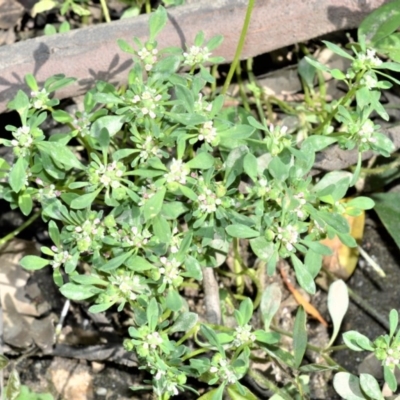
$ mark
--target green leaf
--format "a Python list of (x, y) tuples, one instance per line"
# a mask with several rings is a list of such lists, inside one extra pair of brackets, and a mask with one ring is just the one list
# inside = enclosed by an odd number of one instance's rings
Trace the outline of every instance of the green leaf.
[(0, 371), (1, 371), (5, 368), (6, 368), (9, 363), (9, 359), (2, 354), (0, 354)]
[(112, 157), (113, 161), (118, 161), (133, 154), (138, 151), (135, 149), (120, 149), (112, 153)]
[(166, 305), (167, 309), (169, 309), (174, 312), (178, 312), (182, 307), (183, 301), (182, 303), (182, 298), (176, 290), (169, 290), (169, 291), (166, 298)]
[(388, 385), (390, 389), (394, 392), (397, 390), (397, 380), (395, 375), (393, 371), (390, 367), (386, 366), (384, 366), (384, 379), (385, 381)]
[(260, 305), (260, 309), (264, 326), (265, 331), (268, 331), (271, 323), (272, 319), (278, 310), (281, 303), (282, 297), (282, 293), (278, 283), (274, 282), (267, 286), (267, 287), (263, 292)]
[(26, 74), (25, 77), (25, 81), (29, 87), (32, 91), (38, 91), (39, 89), (38, 85), (36, 80), (32, 74)]
[(246, 387), (242, 386), (243, 390), (243, 393), (240, 393), (235, 385), (227, 385), (226, 390), (227, 392), (230, 397), (230, 399), (235, 400), (257, 400), (258, 398)]
[(152, 269), (154, 266), (144, 258), (139, 256), (134, 255), (127, 260), (126, 259), (125, 266), (128, 268), (134, 271), (140, 272), (143, 271)]
[(262, 261), (267, 262), (269, 261), (271, 257), (275, 250), (275, 247), (273, 243), (266, 240), (264, 237), (261, 236), (250, 240), (250, 245), (252, 249), (256, 256), (260, 258)]
[(328, 295), (328, 309), (332, 320), (333, 326), (333, 331), (329, 343), (326, 348), (329, 348), (333, 344), (339, 332), (341, 324), (346, 313), (349, 305), (349, 297), (348, 293), (347, 286), (342, 280), (337, 280), (330, 285)]
[(55, 121), (65, 124), (70, 123), (73, 121), (73, 117), (68, 113), (62, 110), (53, 110), (52, 112), (52, 116)]
[(309, 240), (302, 240), (301, 243), (305, 245), (315, 253), (321, 255), (323, 255), (328, 256), (332, 254), (332, 250), (328, 247), (318, 242), (314, 242)]
[(375, 204), (375, 202), (371, 199), (367, 197), (361, 196), (360, 196), (353, 199), (346, 203), (346, 208), (355, 208), (363, 210), (368, 210), (374, 208)]
[(92, 305), (88, 310), (89, 312), (94, 314), (97, 313), (103, 312), (105, 311), (114, 305), (115, 303), (114, 301), (110, 301), (112, 302), (108, 302), (99, 304)]
[(103, 265), (99, 268), (102, 271), (110, 271), (114, 270), (122, 265), (132, 254), (134, 250), (122, 254), (110, 260)]
[(33, 206), (32, 195), (28, 193), (24, 192), (18, 196), (18, 205), (22, 213), (26, 216), (27, 216), (31, 213)]
[(149, 327), (150, 331), (152, 332), (156, 329), (157, 323), (159, 316), (159, 309), (158, 304), (155, 298), (153, 297), (152, 297), (148, 304), (146, 311), (146, 314)]
[(216, 347), (219, 352), (223, 355), (225, 355), (225, 352), (218, 340), (218, 338), (214, 330), (211, 328), (205, 325), (201, 325), (200, 328), (200, 332), (207, 340), (210, 345)]
[(310, 294), (315, 294), (315, 290), (316, 290), (314, 279), (304, 266), (302, 262), (300, 260), (296, 255), (292, 254), (291, 256), (291, 260), (295, 271), (296, 277), (297, 280), (300, 286)]
[(170, 225), (167, 220), (159, 215), (153, 219), (152, 224), (154, 231), (154, 235), (159, 239), (160, 243), (166, 244), (170, 244), (171, 234), (171, 230)]
[(243, 140), (248, 138), (254, 133), (255, 129), (251, 125), (238, 124), (226, 130), (219, 132), (219, 136), (220, 138), (221, 144), (230, 148), (231, 148), (230, 143), (237, 143), (238, 140)]
[(357, 351), (364, 351), (362, 350), (374, 351), (374, 347), (372, 345), (370, 341), (367, 337), (356, 331), (348, 331), (343, 334), (343, 340), (347, 347), (348, 347), (352, 350)]
[(179, 189), (182, 194), (189, 199), (193, 201), (197, 201), (197, 196), (194, 191), (186, 186), (182, 185), (179, 185)]
[(176, 201), (167, 203), (164, 202), (162, 207), (161, 214), (164, 218), (173, 220), (176, 219), (184, 213), (187, 212), (188, 209), (184, 203)]
[(330, 226), (339, 233), (347, 234), (350, 230), (349, 225), (346, 219), (342, 216), (338, 214), (333, 213), (326, 211), (319, 211), (318, 214), (319, 217)]
[(383, 224), (399, 248), (400, 248), (400, 232), (399, 228), (400, 214), (400, 192), (394, 192), (392, 193), (384, 193), (374, 194), (371, 196), (375, 201), (375, 210)]
[(257, 181), (258, 172), (258, 168), (257, 159), (252, 153), (247, 153), (244, 158), (243, 161), (243, 167), (246, 174), (255, 182)]
[(393, 337), (397, 329), (398, 323), (399, 318), (398, 313), (396, 309), (392, 309), (390, 312), (389, 316), (390, 326), (390, 331), (389, 336), (392, 337)]
[[(10, 400), (16, 400), (21, 390), (21, 385), (19, 375), (15, 368), (13, 368), (10, 373), (8, 379), (7, 385), (4, 390), (5, 398), (5, 399)], [(2, 390), (3, 392), (3, 387)]]
[(18, 158), (18, 159), (11, 169), (9, 176), (9, 183), (11, 187), (14, 192), (19, 193), (26, 183), (27, 175), (28, 162), (24, 159), (22, 158)]
[(94, 192), (85, 194), (78, 197), (73, 200), (72, 201), (70, 206), (74, 209), (82, 209), (88, 207), (90, 207), (101, 191), (102, 187)]
[(309, 88), (313, 88), (316, 74), (316, 69), (303, 58), (302, 58), (298, 64), (297, 70), (299, 75), (307, 86)]
[(102, 279), (97, 276), (93, 275), (70, 275), (70, 280), (76, 283), (78, 283), (82, 285), (95, 285), (106, 286), (109, 284), (107, 280)]
[(363, 20), (358, 29), (358, 41), (360, 41), (361, 36), (365, 36), (368, 42), (375, 44), (397, 30), (400, 25), (400, 0), (396, 0), (384, 5), (383, 5), (370, 14)]
[(185, 269), (186, 271), (182, 273), (182, 277), (183, 276), (196, 279), (197, 281), (201, 281), (203, 278), (203, 276), (200, 264), (197, 259), (191, 256), (186, 256), (184, 260), (185, 265)]
[(317, 276), (322, 266), (323, 255), (319, 254), (318, 254), (311, 250), (308, 250), (305, 256), (304, 260), (304, 264), (307, 270), (311, 275), (314, 279)]
[(313, 58), (307, 56), (303, 58), (311, 65), (318, 70), (320, 70), (324, 72), (330, 72), (330, 69)]
[(66, 283), (60, 288), (60, 292), (67, 298), (71, 300), (78, 301), (84, 300), (92, 297), (102, 291), (102, 290), (92, 286), (81, 285), (72, 283)]
[(275, 332), (267, 332), (263, 330), (258, 330), (254, 332), (257, 341), (262, 343), (264, 344), (271, 345), (279, 342), (281, 337), (279, 333)]
[(223, 400), (223, 395), (225, 388), (225, 384), (221, 384), (218, 388), (211, 390), (207, 392), (198, 398), (197, 400)]
[(96, 138), (98, 138), (102, 129), (106, 128), (111, 138), (112, 137), (121, 130), (125, 117), (124, 115), (108, 115), (98, 118), (91, 126), (90, 133)]
[(248, 323), (252, 317), (253, 315), (253, 304), (251, 300), (251, 299), (246, 297), (241, 303), (239, 309), (239, 311), (242, 317), (242, 326)]
[(82, 170), (86, 167), (77, 159), (75, 155), (68, 147), (61, 143), (55, 142), (38, 142), (37, 145), (38, 149), (50, 155), (55, 162), (55, 163), (59, 163), (69, 168), (74, 168)]
[(18, 91), (14, 98), (7, 105), (8, 109), (12, 110), (16, 110), (21, 117), (22, 123), (25, 124), (26, 122), (26, 118), (28, 110), (30, 106), (29, 98), (26, 93), (21, 90), (18, 90)]
[(149, 199), (146, 201), (143, 207), (143, 214), (145, 221), (146, 222), (159, 214), (162, 208), (163, 202), (166, 192), (166, 188), (162, 187)]
[(23, 257), (20, 262), (21, 266), (26, 269), (29, 270), (37, 270), (41, 269), (50, 264), (50, 261), (48, 260), (43, 259), (40, 257), (32, 255), (28, 255), (28, 256)]
[(354, 60), (354, 57), (353, 57), (344, 50), (337, 45), (328, 41), (322, 41), (331, 51), (341, 56), (342, 57), (352, 60)]
[(178, 84), (179, 85), (175, 85), (174, 89), (176, 97), (185, 108), (188, 113), (193, 113), (194, 111), (194, 97), (193, 92), (186, 87)]
[(186, 164), (189, 168), (194, 169), (207, 169), (211, 168), (214, 164), (215, 160), (213, 156), (209, 153), (205, 152), (202, 152), (198, 154), (191, 160)]
[(167, 13), (164, 7), (160, 6), (159, 6), (156, 11), (151, 14), (149, 20), (149, 32), (150, 30), (149, 40), (150, 42), (154, 41), (156, 37), (161, 31), (163, 29), (167, 22)]
[(196, 324), (198, 320), (198, 314), (197, 314), (193, 312), (183, 312), (185, 313), (181, 313), (177, 319), (171, 327), (169, 328), (168, 333), (170, 334), (178, 332), (189, 332)]
[(360, 388), (359, 382), (359, 378), (347, 372), (339, 372), (334, 376), (333, 385), (335, 390), (343, 399), (348, 400), (365, 400), (365, 397)]
[(306, 314), (303, 307), (299, 306), (296, 316), (294, 324), (293, 338), (294, 360), (295, 368), (299, 368), (306, 350), (307, 344), (307, 339), (306, 318)]
[(228, 225), (225, 229), (228, 234), (233, 237), (238, 238), (252, 238), (257, 237), (261, 234), (258, 231), (254, 230), (247, 226), (239, 224), (231, 224), (233, 225)]
[(372, 399), (377, 400), (384, 400), (384, 398), (381, 391), (379, 383), (377, 381), (372, 375), (364, 373), (360, 373), (360, 384), (362, 391)]

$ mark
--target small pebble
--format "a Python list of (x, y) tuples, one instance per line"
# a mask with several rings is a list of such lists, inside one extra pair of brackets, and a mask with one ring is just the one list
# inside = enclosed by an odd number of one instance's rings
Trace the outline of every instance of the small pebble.
[(103, 387), (100, 387), (96, 389), (96, 394), (99, 396), (106, 396), (107, 394), (107, 389)]

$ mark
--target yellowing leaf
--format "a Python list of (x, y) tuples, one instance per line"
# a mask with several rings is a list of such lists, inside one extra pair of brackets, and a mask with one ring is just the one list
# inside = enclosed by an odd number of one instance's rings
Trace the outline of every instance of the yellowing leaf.
[[(338, 237), (331, 239), (326, 239), (320, 242), (329, 247), (333, 252), (333, 254), (329, 256), (325, 256), (323, 260), (323, 266), (338, 277), (342, 279), (346, 280), (351, 276), (355, 269), (359, 258), (359, 252), (357, 248), (350, 248), (341, 243)], [(351, 236), (360, 244), (363, 237), (365, 221), (365, 214), (363, 211), (361, 214), (355, 217), (346, 215), (344, 216), (349, 223)]]

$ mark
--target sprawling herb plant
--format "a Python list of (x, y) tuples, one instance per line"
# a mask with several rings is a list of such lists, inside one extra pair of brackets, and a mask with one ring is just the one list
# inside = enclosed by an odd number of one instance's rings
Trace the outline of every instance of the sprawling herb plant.
[[(53, 247), (42, 247), (43, 257), (25, 256), (20, 263), (30, 271), (51, 265), (55, 282), (64, 296), (75, 301), (91, 301), (90, 312), (103, 312), (114, 306), (121, 313), (125, 308), (133, 316), (124, 345), (126, 349), (136, 353), (140, 367), (150, 372), (144, 387), (151, 387), (158, 399), (167, 399), (183, 391), (196, 391), (187, 384), (187, 378), (194, 378), (213, 386), (202, 399), (221, 399), (224, 393), (235, 399), (256, 397), (239, 381), (248, 373), (285, 399), (307, 397), (301, 375), (325, 369), (341, 369), (328, 356), (329, 347), (321, 351), (329, 365), (301, 366), (307, 343), (305, 311), (300, 307), (296, 316), (294, 355), (279, 346), (280, 336), (270, 324), (279, 304), (275, 288), (267, 287), (265, 291), (259, 277), (261, 267), (273, 275), (279, 258), (290, 259), (299, 285), (312, 295), (316, 289), (314, 280), (320, 270), (323, 256), (330, 254), (330, 249), (320, 243), (322, 238), (338, 236), (347, 246), (356, 246), (344, 214), (355, 215), (374, 206), (372, 201), (364, 196), (341, 202), (350, 187), (355, 184), (361, 167), (361, 156), (354, 173), (343, 171), (330, 172), (315, 183), (310, 174), (317, 153), (336, 142), (346, 149), (370, 150), (387, 157), (395, 148), (370, 117), (374, 111), (387, 120), (387, 115), (379, 100), (381, 90), (399, 82), (385, 74), (384, 70), (400, 71), (398, 63), (381, 61), (362, 36), (351, 54), (331, 43), (325, 43), (332, 51), (352, 61), (347, 73), (329, 69), (311, 58), (307, 58), (310, 67), (328, 72), (348, 86), (348, 93), (338, 101), (323, 106), (305, 138), (299, 144), (285, 126), (268, 126), (257, 121), (251, 113), (241, 108), (224, 108), (224, 96), (205, 96), (205, 86), (215, 81), (206, 65), (222, 61), (210, 53), (222, 42), (219, 36), (206, 41), (202, 33), (198, 34), (193, 45), (184, 52), (180, 48), (158, 49), (156, 39), (168, 19), (165, 10), (160, 8), (150, 17), (150, 35), (146, 44), (134, 39), (134, 47), (124, 41), (119, 42), (121, 49), (132, 54), (134, 61), (127, 88), (119, 89), (107, 82), (100, 82), (85, 95), (82, 110), (72, 114), (56, 108), (59, 101), (51, 97), (52, 92), (72, 82), (70, 78), (54, 75), (40, 88), (32, 75), (25, 76), (31, 95), (20, 90), (8, 108), (17, 111), (21, 119), (21, 127), (7, 126), (13, 140), (0, 139), (2, 144), (12, 148), (15, 158), (12, 167), (2, 158), (2, 197), (28, 217), (35, 207), (47, 225)], [(182, 296), (183, 287), (200, 283), (206, 270), (219, 271), (231, 251), (234, 258), (237, 294), (231, 299), (236, 306), (233, 327), (218, 319), (201, 322)], [(385, 375), (393, 388), (394, 353), (398, 355), (397, 316), (390, 314), (393, 328), (389, 336), (380, 338), (372, 344), (353, 332), (344, 337), (350, 348), (372, 350), (385, 364)], [(297, 378), (282, 388), (248, 370), (254, 351), (293, 369)], [(49, 136), (44, 135), (40, 125), (49, 118), (69, 128)], [(336, 311), (331, 298), (330, 309), (335, 329), (330, 345), (335, 339), (347, 305)], [(244, 296), (243, 276), (249, 277), (257, 291), (253, 300)], [(241, 257), (239, 242), (246, 238), (253, 255), (247, 264)], [(261, 304), (263, 326), (254, 327), (253, 312)], [(347, 299), (344, 282), (333, 286), (342, 299)], [(353, 379), (342, 371), (336, 381)]]

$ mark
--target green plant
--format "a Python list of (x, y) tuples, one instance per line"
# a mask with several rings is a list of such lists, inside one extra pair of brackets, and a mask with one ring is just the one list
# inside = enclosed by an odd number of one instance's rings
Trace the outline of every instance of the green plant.
[[(20, 91), (8, 107), (20, 115), (22, 127), (7, 126), (13, 140), (0, 139), (2, 144), (13, 149), (15, 160), (12, 166), (2, 159), (2, 198), (28, 217), (37, 205), (54, 246), (42, 248), (43, 257), (25, 256), (20, 264), (30, 271), (51, 265), (55, 282), (64, 296), (72, 300), (90, 302), (89, 312), (103, 312), (113, 307), (120, 313), (127, 308), (132, 316), (124, 345), (127, 350), (135, 352), (142, 368), (150, 372), (143, 388), (152, 389), (158, 399), (167, 399), (182, 391), (197, 391), (186, 383), (190, 377), (216, 387), (203, 395), (202, 399), (221, 399), (225, 392), (231, 399), (256, 397), (239, 381), (247, 374), (275, 392), (275, 399), (308, 398), (307, 373), (324, 370), (345, 371), (329, 357), (348, 304), (347, 288), (341, 280), (331, 284), (327, 304), (335, 327), (330, 342), (324, 350), (307, 344), (306, 313), (300, 306), (295, 319), (293, 354), (280, 346), (281, 334), (291, 336), (271, 323), (280, 301), (276, 289), (271, 286), (264, 289), (260, 277), (262, 269), (273, 275), (279, 258), (289, 258), (300, 286), (313, 295), (323, 256), (330, 254), (330, 249), (320, 243), (321, 239), (337, 235), (344, 244), (356, 246), (344, 214), (355, 215), (374, 206), (372, 199), (360, 196), (346, 203), (340, 201), (357, 180), (361, 169), (361, 152), (370, 150), (387, 157), (395, 148), (370, 117), (374, 111), (386, 120), (387, 115), (379, 101), (380, 91), (399, 81), (382, 71), (400, 71), (399, 63), (380, 61), (361, 34), (359, 44), (353, 44), (354, 56), (330, 42), (325, 43), (332, 51), (352, 61), (347, 73), (325, 67), (309, 56), (306, 64), (312, 68), (309, 83), (318, 70), (328, 72), (348, 85), (348, 92), (338, 101), (322, 106), (299, 144), (285, 126), (268, 126), (243, 108), (224, 108), (224, 95), (204, 96), (204, 88), (216, 80), (205, 65), (222, 61), (210, 53), (222, 42), (219, 36), (206, 41), (202, 32), (197, 35), (194, 44), (184, 52), (180, 48), (158, 49), (156, 39), (168, 19), (162, 7), (150, 16), (150, 38), (145, 44), (134, 38), (135, 48), (121, 39), (119, 47), (132, 55), (135, 62), (126, 88), (119, 89), (107, 82), (100, 82), (85, 95), (83, 109), (73, 115), (55, 107), (59, 104), (49, 94), (73, 81), (61, 75), (49, 78), (41, 89), (32, 75), (25, 76), (32, 96)], [(214, 319), (201, 323), (182, 295), (182, 290), (188, 286), (197, 288), (211, 269), (228, 277), (231, 283), (222, 310), (218, 300), (207, 307)], [(317, 183), (309, 176), (317, 153), (334, 143), (348, 149), (357, 148), (360, 156), (355, 172), (337, 171), (326, 174)], [(294, 379), (280, 386), (248, 369), (252, 359), (262, 360), (257, 350), (264, 358), (289, 367)], [(48, 117), (67, 127), (68, 131), (46, 137), (40, 126)], [(380, 339), (368, 350), (388, 353), (397, 324), (389, 336)], [(302, 365), (306, 348), (320, 353), (327, 363)], [(240, 249), (246, 239), (254, 259), (243, 259)], [(366, 348), (348, 333), (344, 338), (350, 348)], [(245, 289), (245, 278), (252, 282), (256, 294), (250, 299)], [(255, 326), (254, 309), (261, 308), (262, 326)], [(225, 268), (228, 253), (234, 258), (232, 271)], [(211, 282), (206, 280), (204, 292), (211, 290)], [(226, 323), (230, 315), (235, 319), (232, 325)], [(190, 72), (180, 72), (183, 66)]]

